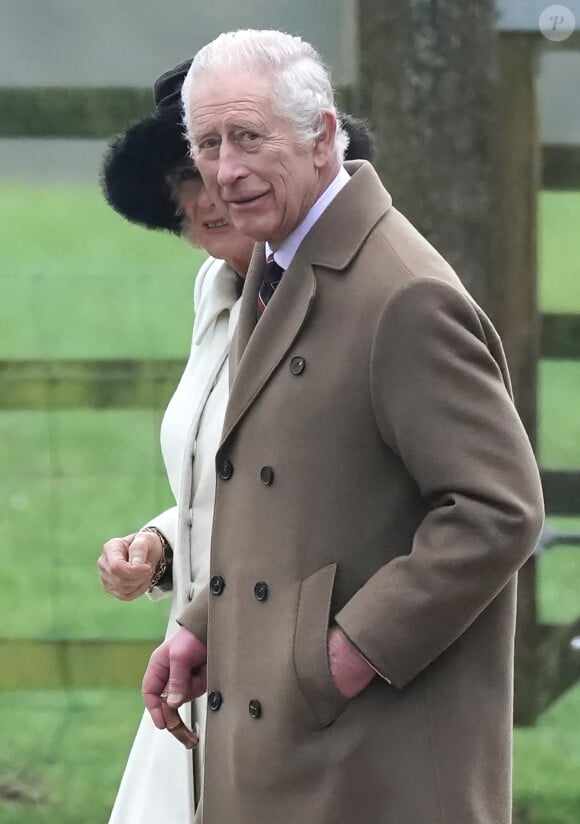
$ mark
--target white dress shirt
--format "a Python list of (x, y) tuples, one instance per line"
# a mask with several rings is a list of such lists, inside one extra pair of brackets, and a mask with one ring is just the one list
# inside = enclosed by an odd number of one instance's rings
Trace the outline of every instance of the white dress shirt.
[[(288, 268), (299, 246), (310, 230), (326, 209), (342, 189), (350, 181), (350, 176), (342, 165), (335, 178), (320, 196), (311, 208), (303, 220), (282, 243), (273, 255), (274, 259), (284, 271)], [(272, 254), (272, 249), (267, 241), (265, 245), (266, 259), (268, 260)]]

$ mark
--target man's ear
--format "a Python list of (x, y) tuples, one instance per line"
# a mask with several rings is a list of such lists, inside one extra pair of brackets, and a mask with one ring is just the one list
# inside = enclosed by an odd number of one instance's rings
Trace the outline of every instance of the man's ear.
[(322, 114), (322, 128), (320, 133), (315, 140), (314, 147), (314, 163), (317, 168), (323, 168), (334, 156), (334, 144), (337, 127), (337, 123), (335, 115), (330, 111), (324, 111)]

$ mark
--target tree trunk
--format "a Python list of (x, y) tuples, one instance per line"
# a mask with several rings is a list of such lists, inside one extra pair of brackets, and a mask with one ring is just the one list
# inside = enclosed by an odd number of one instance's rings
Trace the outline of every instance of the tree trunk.
[[(498, 328), (506, 350), (518, 409), (531, 440), (535, 444), (539, 322), (536, 294), (536, 201), (538, 158), (534, 79), (535, 41), (528, 35), (498, 35), (494, 0), (470, 4), (462, 0), (358, 0), (359, 75), (354, 108), (371, 122), (377, 141), (376, 168), (398, 207), (446, 258)], [(535, 565), (533, 558), (520, 575), (516, 667), (516, 717), (523, 722), (532, 722), (536, 714), (537, 623), (536, 618)]]
[(358, 108), (371, 122), (377, 134), (377, 168), (397, 206), (451, 263), (479, 303), (488, 309), (492, 302), (492, 254), (491, 234), (493, 138), (497, 79), (497, 38), (493, 0), (471, 4), (454, 0), (359, 0), (359, 69)]

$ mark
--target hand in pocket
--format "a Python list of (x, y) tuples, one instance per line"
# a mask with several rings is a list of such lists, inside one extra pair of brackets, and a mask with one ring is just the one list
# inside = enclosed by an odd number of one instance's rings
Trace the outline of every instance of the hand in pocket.
[(330, 671), (335, 684), (340, 693), (346, 698), (351, 699), (364, 690), (376, 675), (375, 671), (338, 627), (334, 626), (330, 630), (328, 636), (328, 656)]

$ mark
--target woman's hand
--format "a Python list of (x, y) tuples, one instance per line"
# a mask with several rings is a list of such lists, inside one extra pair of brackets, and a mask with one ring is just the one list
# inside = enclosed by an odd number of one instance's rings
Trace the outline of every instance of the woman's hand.
[(105, 543), (102, 554), (97, 561), (103, 586), (106, 591), (120, 600), (127, 601), (133, 600), (147, 591), (157, 564), (163, 553), (163, 547), (159, 536), (152, 532), (139, 532), (128, 536), (114, 538)]

